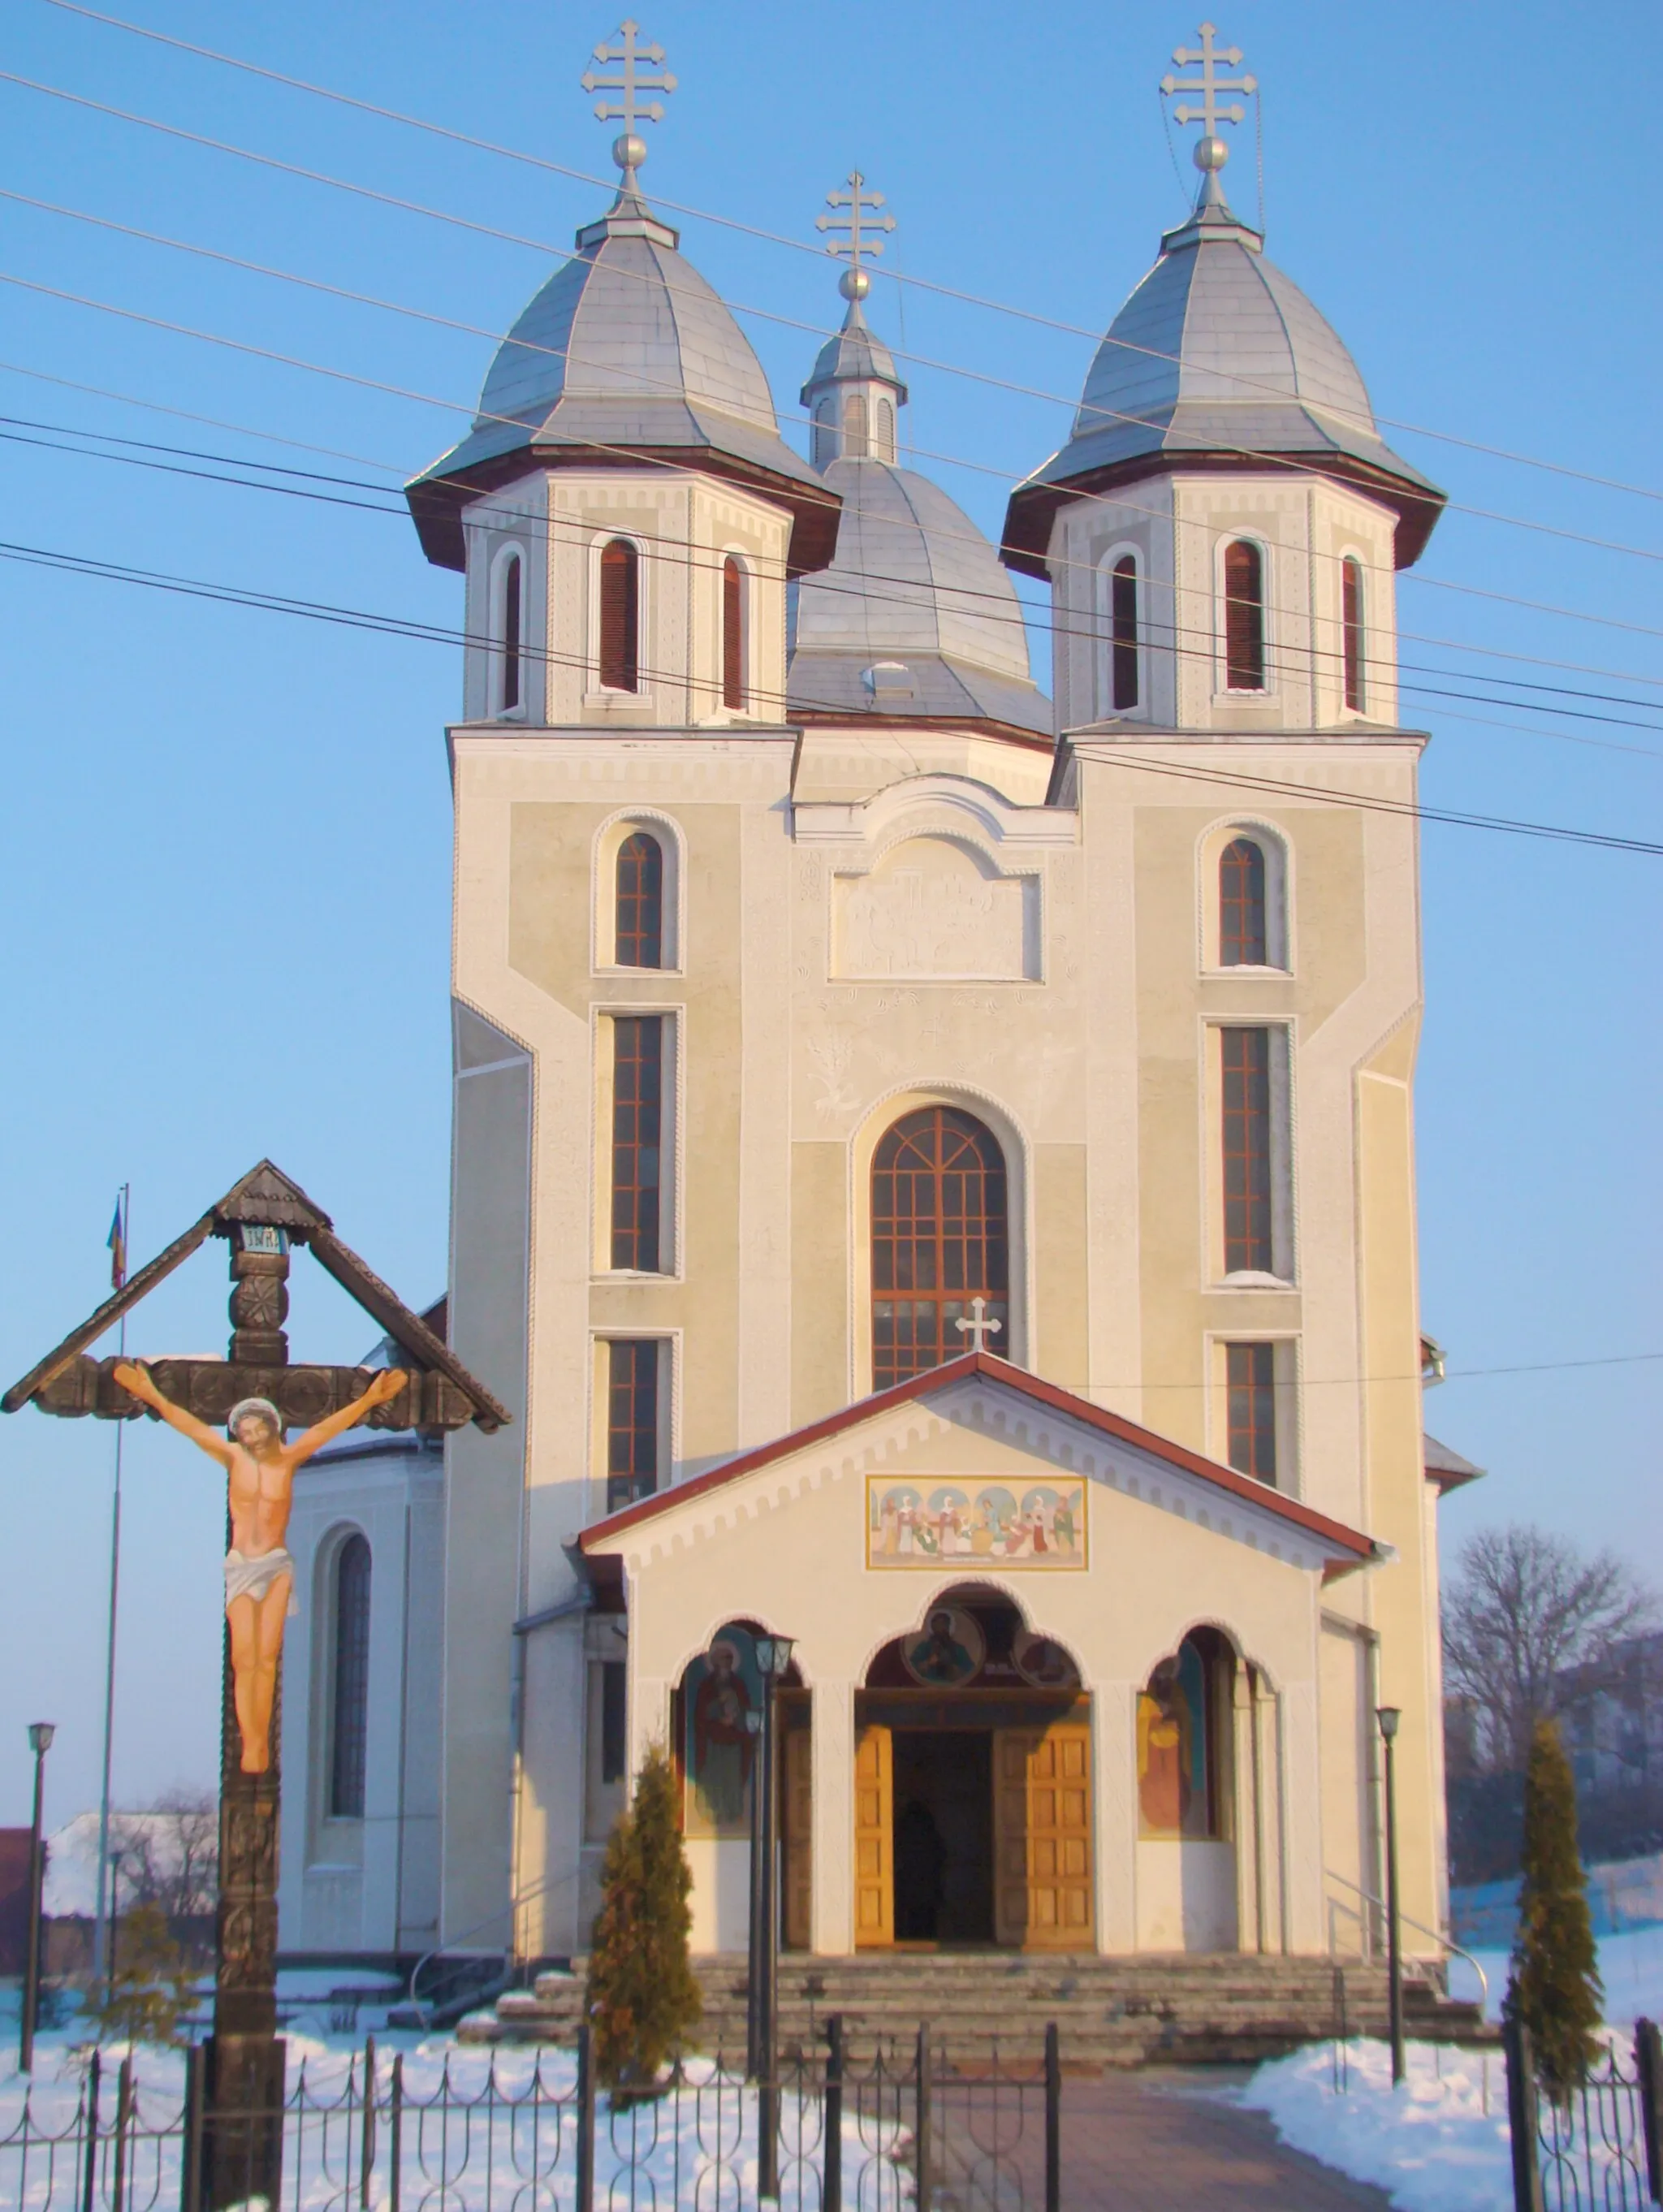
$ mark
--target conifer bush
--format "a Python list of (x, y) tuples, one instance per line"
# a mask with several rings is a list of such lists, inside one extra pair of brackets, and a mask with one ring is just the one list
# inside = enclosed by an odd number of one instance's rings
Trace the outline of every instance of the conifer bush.
[(1544, 1719), (1536, 1724), (1525, 1777), (1523, 1857), (1519, 1920), (1504, 2012), (1526, 2025), (1533, 2043), (1540, 2080), (1551, 2096), (1561, 2101), (1583, 2080), (1599, 2047), (1593, 2033), (1602, 2017), (1603, 1996), (1579, 1850), (1574, 1780), (1555, 1721)]
[(650, 2094), (662, 2066), (675, 2053), (700, 2016), (702, 1999), (689, 1963), (691, 1875), (683, 1848), (677, 1814), (677, 1779), (665, 1747), (656, 1744), (648, 1750), (629, 1808), (619, 1818), (610, 1838), (603, 1868), (601, 1907), (594, 1926), (586, 1998), (597, 2081), (608, 2090)]
[(194, 1978), (159, 1905), (149, 1902), (131, 1907), (112, 1928), (112, 1971), (94, 2009), (100, 2036), (158, 2045), (179, 2042), (180, 2023), (194, 2002)]

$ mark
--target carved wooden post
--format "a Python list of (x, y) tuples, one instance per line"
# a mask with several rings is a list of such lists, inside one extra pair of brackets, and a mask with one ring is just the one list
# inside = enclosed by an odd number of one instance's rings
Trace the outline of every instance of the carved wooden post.
[[(210, 2212), (261, 2196), (274, 2205), (281, 2202), (286, 2045), (276, 2034), (277, 1886), (281, 1781), (282, 1673), (280, 1658), (270, 1725), (270, 1765), (259, 1775), (243, 1772), (228, 1623), (223, 1635), (216, 1968), (213, 2033), (207, 2049), (204, 2203)], [(287, 1364), (288, 1240), (281, 1229), (242, 1224), (232, 1239), (229, 1362), (247, 1372), (250, 1395), (263, 1385), (265, 1371)]]

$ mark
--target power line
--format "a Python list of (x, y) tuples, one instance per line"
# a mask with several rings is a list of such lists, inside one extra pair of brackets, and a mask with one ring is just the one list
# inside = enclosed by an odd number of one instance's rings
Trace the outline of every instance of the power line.
[[(88, 7), (79, 0), (49, 0), (59, 9), (325, 100), (605, 191), (615, 189), (614, 180), (315, 83)], [(1374, 415), (1365, 428), (1377, 422), (1494, 458), (1656, 501), (1663, 501), (1663, 490), (1606, 477), (1399, 418)], [(1098, 344), (1106, 342), (1106, 333), (882, 265), (874, 272), (901, 288), (909, 287)], [(656, 194), (657, 204), (681, 215), (819, 258), (825, 250), (805, 240)], [(1182, 356), (1117, 338), (1117, 349), (1182, 366)], [(1247, 389), (1276, 389), (1241, 373), (1214, 369)], [(1343, 409), (1330, 410), (1342, 419), (1359, 420)]]
[[(27, 430), (65, 430), (66, 427), (0, 415), (0, 423), (22, 427), (0, 429), (0, 441), (252, 490), (264, 491), (385, 516), (402, 523), (409, 518), (404, 503), (390, 491), (347, 477), (323, 477), (318, 471), (277, 470), (277, 466), (153, 441), (121, 439), (113, 434), (68, 429), (68, 436), (141, 447), (144, 452), (111, 453), (67, 442), (65, 439), (26, 435)], [(824, 572), (815, 578), (816, 591), (873, 604), (913, 607), (920, 603), (920, 589), (908, 579), (868, 568), (859, 580), (839, 584)], [(1398, 688), (1423, 696), (1545, 714), (1578, 714), (1575, 709), (1402, 681), (1391, 674)], [(1162, 636), (1149, 641), (1152, 649), (1171, 651), (1177, 658), (1211, 660), (1217, 655), (1211, 632), (1182, 625), (1162, 625)], [(714, 574), (723, 566), (720, 557), (692, 553), (677, 541), (646, 532), (659, 560)], [(310, 479), (310, 484), (271, 483), (211, 469), (186, 467), (147, 457), (161, 451), (190, 459), (219, 462), (224, 469), (263, 469)], [(1617, 744), (1540, 726), (1495, 723), (1492, 718), (1478, 718), (1495, 726), (1524, 730), (1563, 741), (1596, 744), (1644, 758), (1663, 759), (1663, 752), (1647, 747)], [(532, 510), (498, 509), (501, 520), (519, 519), (544, 527), (587, 537), (587, 525)], [(1029, 626), (1011, 616), (1012, 627), (1031, 627), (1060, 638), (1102, 642), (1099, 630), (1035, 617)], [(368, 501), (309, 487), (323, 481), (373, 494)], [(1572, 696), (1599, 699), (1616, 696), (1557, 686), (1536, 687)], [(994, 598), (969, 586), (950, 586), (953, 600)], [(1313, 644), (1308, 650), (1318, 659), (1342, 660), (1343, 653)], [(1419, 664), (1399, 662), (1398, 666), (1472, 681), (1458, 672), (1423, 669)], [(1394, 665), (1387, 656), (1370, 657), (1367, 665), (1392, 672)], [(1185, 635), (1205, 638), (1200, 647), (1184, 647), (1174, 641)], [(1643, 721), (1625, 725), (1663, 732), (1663, 723)], [(1616, 724), (1624, 718), (1588, 715), (1587, 719)], [(876, 587), (886, 584), (901, 587), (889, 592)], [(1522, 687), (1525, 679), (1498, 679)], [(1002, 614), (1007, 603), (998, 601)]]
[[(0, 557), (65, 573), (318, 621), (428, 643), (476, 645), (500, 653), (501, 641), (425, 622), (152, 570), (59, 550), (0, 540)], [(1115, 744), (1115, 764), (1138, 771), (1308, 799), (1335, 807), (1661, 857), (1663, 844), (1568, 827), (1335, 791), (1332, 788), (1225, 769), (1141, 759), (1121, 748), (1131, 731), (1113, 737), (1083, 737), (1080, 744)], [(588, 656), (521, 647), (526, 659), (548, 665), (588, 668)], [(641, 674), (699, 690), (716, 688), (695, 684), (681, 672), (643, 667)], [(796, 710), (843, 714), (842, 702), (798, 699)], [(758, 692), (762, 702), (791, 711), (785, 694)], [(1149, 733), (1150, 743), (1182, 743), (1182, 733)], [(712, 725), (712, 735), (731, 737), (746, 726)], [(501, 733), (514, 735), (536, 726), (503, 724)]]
[[(0, 358), (0, 371), (131, 407), (258, 441), (379, 470), (404, 483), (413, 472), (407, 464), (398, 464), (180, 408), (130, 393), (68, 378)], [(1663, 684), (1663, 680), (1635, 672), (1559, 659), (1399, 629), (1397, 635), (1471, 654), (1654, 685)], [(1616, 620), (1411, 572), (1405, 580), (1429, 587), (1482, 598), (1511, 606), (1652, 637), (1663, 637), (1663, 629)], [(1445, 719), (1469, 720), (1487, 726), (1557, 737), (1566, 741), (1645, 756), (1648, 750), (1563, 732), (1530, 732), (1523, 726), (1454, 714), (1446, 708)], [(267, 465), (228, 457), (228, 465), (262, 467)], [(113, 434), (77, 432), (78, 435), (113, 437)], [(970, 468), (979, 465), (959, 461), (956, 465)], [(950, 460), (950, 456), (935, 455), (926, 457)], [(1037, 622), (1028, 610), (1026, 618)]]
[[(580, 258), (574, 252), (429, 207), (200, 134), (1, 70), (0, 80), (151, 130), (341, 191), (537, 252), (541, 255), (567, 262)], [(1663, 563), (1663, 550), (1636, 547), (1530, 519), (1447, 501), (1447, 511), (1630, 557)], [(915, 364), (1023, 397), (1077, 410), (1080, 403), (1066, 397), (938, 358), (914, 354), (902, 356)], [(1204, 443), (1198, 438), (1197, 450), (1225, 451), (1254, 465), (1306, 477), (1323, 473), (1287, 455)], [(444, 319), (304, 278), (267, 270), (250, 262), (234, 264), (258, 273), (278, 276), (392, 312), (407, 313), (437, 323)], [(826, 337), (822, 326), (742, 302), (725, 301), (729, 312)], [(1143, 418), (1098, 404), (1091, 411), (1101, 419), (1143, 423)], [(232, 262), (235, 258), (158, 237), (155, 242), (179, 246), (179, 250), (200, 253), (208, 258)], [(52, 212), (111, 228), (123, 228), (103, 218), (79, 216), (76, 210), (52, 208)], [(645, 284), (662, 282), (642, 274), (636, 280)], [(557, 350), (527, 345), (528, 351)], [(1252, 382), (1225, 371), (1234, 380)], [(1182, 459), (1182, 453), (1172, 455), (1174, 460)]]
[[(470, 411), (467, 403), (454, 402), (367, 378), (214, 333), (143, 314), (138, 312), (1, 272), (0, 280), (97, 311), (144, 323), (197, 341), (224, 346), (313, 374), (321, 374), (454, 413), (466, 414)], [(280, 281), (287, 282), (393, 313), (494, 339), (498, 344), (508, 342), (503, 335), (367, 295), (355, 293), (313, 279), (246, 261), (208, 249), (146, 233), (131, 231), (128, 226), (106, 222), (104, 218), (87, 216), (82, 219), (183, 251), (220, 261)], [(621, 458), (639, 459), (628, 450), (591, 439), (580, 441), (592, 451), (609, 453)], [(580, 357), (561, 349), (515, 340), (528, 350), (549, 353), (575, 361)], [(1108, 501), (1120, 512), (1154, 513), (1153, 509), (1139, 509), (1135, 502), (1122, 500)], [(1595, 716), (1569, 708), (1561, 710), (1584, 720), (1617, 721), (1622, 718)], [(1430, 687), (1408, 684), (1403, 688), (1431, 695), (1460, 697), (1466, 695), (1438, 693)], [(1526, 711), (1544, 712), (1529, 701), (1484, 703), (1507, 703)], [(981, 545), (986, 542), (978, 535), (972, 538), (963, 532), (949, 533), (964, 542)], [(51, 207), (50, 204), (33, 201), (28, 204), (50, 209), (52, 212), (76, 216), (76, 211)], [(483, 410), (474, 410), (476, 420), (484, 419), (513, 422), (516, 418), (491, 416)], [(1526, 688), (1522, 679), (1503, 678), (1516, 688)], [(1518, 659), (1524, 657), (1496, 652), (1491, 657)], [(1065, 564), (1092, 573), (1084, 562)], [(1611, 703), (1644, 705), (1642, 702), (1615, 701)], [(1653, 682), (1649, 678), (1630, 678), (1630, 681)], [(1630, 726), (1645, 728), (1654, 726), (1647, 722)], [(1490, 649), (1475, 647), (1474, 651), (1485, 654)], [(1272, 609), (1284, 615), (1297, 611)], [(0, 191), (0, 197), (24, 198)], [(658, 380), (644, 376), (643, 382), (652, 383)], [(1191, 526), (1199, 528), (1205, 526), (1198, 520)], [(1467, 649), (1457, 642), (1454, 650)], [(1568, 696), (1572, 695), (1570, 687), (1565, 687)], [(934, 456), (951, 460), (953, 456)]]

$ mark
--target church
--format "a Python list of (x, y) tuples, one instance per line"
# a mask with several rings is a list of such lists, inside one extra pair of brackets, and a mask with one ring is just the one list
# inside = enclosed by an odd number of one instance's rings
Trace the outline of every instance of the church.
[[(778, 1706), (783, 1942), (824, 1956), (926, 1944), (1083, 1953), (1359, 1954), (1377, 1942), (1383, 1851), (1378, 1708), (1394, 1707), (1405, 1948), (1434, 1959), (1447, 1917), (1436, 1552), (1438, 1495), (1477, 1471), (1423, 1437), (1412, 1090), (1422, 992), (1416, 790), (1423, 735), (1398, 720), (1393, 578), (1423, 550), (1444, 495), (1385, 442), (1346, 345), (1227, 202), (1216, 52), (1200, 49), (1197, 196), (1101, 342), (1066, 441), (1014, 488), (999, 546), (907, 460), (908, 388), (869, 306), (877, 201), (858, 176), (830, 201), (844, 314), (802, 383), (799, 452), (742, 329), (640, 189), (648, 61), (623, 27), (617, 189), (496, 351), (470, 432), (408, 487), (422, 548), (465, 592), (463, 718), (446, 733), (454, 791), (453, 1127), (448, 1341), (513, 1413), (496, 1433), (350, 1437), (300, 1477), (290, 1535), (301, 1611), (287, 1645), (281, 1940), (291, 1954), (583, 1954), (606, 1838), (647, 1746), (666, 1745), (679, 1772), (697, 1954), (745, 1948), (761, 1639), (790, 1640)], [(1052, 696), (1036, 683), (1013, 572), (1049, 586)]]

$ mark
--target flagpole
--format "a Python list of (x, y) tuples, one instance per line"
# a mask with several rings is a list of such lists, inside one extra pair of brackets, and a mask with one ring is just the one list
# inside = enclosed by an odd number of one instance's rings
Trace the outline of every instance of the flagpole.
[[(117, 1420), (115, 1425), (114, 1473), (111, 1541), (103, 1748), (96, 1898), (93, 1956), (93, 1979), (101, 1984), (105, 1978), (109, 1930), (106, 1905), (111, 1811), (111, 1787), (120, 1540), (122, 1458), (125, 1421)], [(122, 1185), (111, 1236), (112, 1288), (121, 1289), (125, 1280), (130, 1185)], [(118, 1355), (125, 1358), (125, 1314), (119, 1322)]]

